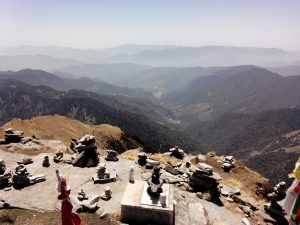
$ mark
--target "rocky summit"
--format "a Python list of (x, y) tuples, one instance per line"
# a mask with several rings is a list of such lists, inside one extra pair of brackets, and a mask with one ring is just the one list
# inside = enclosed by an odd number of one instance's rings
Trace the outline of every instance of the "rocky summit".
[[(194, 155), (176, 146), (167, 153), (148, 153), (138, 143), (136, 148), (123, 151), (107, 144), (117, 140), (125, 146), (134, 146), (133, 143), (126, 143), (130, 138), (125, 139), (121, 130), (108, 125), (91, 127), (66, 118), (54, 116), (38, 118), (28, 121), (15, 120), (5, 126), (10, 126), (9, 132), (24, 129), (24, 137), (17, 142), (10, 143), (4, 142), (0, 144), (1, 159), (0, 163), (1, 169), (0, 179), (1, 189), (0, 219), (8, 218), (18, 223), (25, 212), (45, 212), (42, 221), (60, 209), (60, 202), (57, 198), (58, 193), (55, 188), (57, 183), (56, 171), (61, 171), (67, 179), (67, 183), (71, 189), (71, 202), (81, 218), (87, 222), (114, 224), (143, 224), (147, 223), (180, 225), (189, 224), (201, 224), (205, 225), (216, 224), (240, 225), (247, 224), (281, 224), (287, 219), (280, 205), (280, 201), (285, 197), (286, 186), (283, 182), (272, 188), (268, 180), (248, 168), (241, 162), (230, 156), (219, 156), (214, 153), (209, 153), (205, 155)], [(50, 125), (51, 121), (64, 120), (64, 137), (59, 141), (59, 136), (62, 132), (57, 128), (43, 133), (45, 130), (32, 125), (47, 120)], [(136, 208), (137, 213), (132, 214), (131, 206)], [(73, 130), (71, 124), (76, 124), (77, 129)], [(226, 169), (225, 164), (230, 164), (230, 170)], [(32, 135), (34, 130), (34, 137), (27, 137), (28, 133)], [(121, 140), (111, 138), (123, 136)], [(83, 134), (84, 130), (91, 134)], [(97, 217), (90, 218), (91, 214)], [(3, 135), (7, 134), (7, 128)]]

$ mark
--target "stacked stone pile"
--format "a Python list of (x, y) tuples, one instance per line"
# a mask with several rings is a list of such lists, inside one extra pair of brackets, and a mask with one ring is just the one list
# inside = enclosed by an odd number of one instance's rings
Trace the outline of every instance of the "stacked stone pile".
[(146, 158), (146, 169), (152, 169), (156, 166), (159, 166), (160, 164), (160, 162), (156, 160), (148, 158), (147, 160)]
[(11, 128), (9, 128), (5, 130), (4, 138), (4, 142), (2, 141), (4, 144), (15, 143), (20, 143), (22, 141), (24, 133), (21, 131), (15, 131)]
[(145, 152), (142, 152), (138, 154), (138, 161), (137, 161), (140, 166), (145, 166), (147, 163), (147, 156)]
[(63, 154), (64, 156), (63, 152), (58, 150), (58, 152), (57, 150), (54, 156), (53, 161), (56, 163), (62, 162), (63, 160)]
[(175, 147), (170, 149), (169, 152), (170, 152), (170, 156), (171, 156), (175, 157), (179, 159), (183, 159), (185, 155), (184, 150), (178, 148), (180, 147), (176, 146)]
[(273, 192), (267, 194), (267, 198), (269, 202), (270, 203), (265, 204), (264, 207), (265, 210), (269, 215), (277, 217), (284, 217), (284, 211), (280, 205), (279, 206), (278, 202), (283, 200), (286, 196), (286, 189), (287, 191), (286, 183), (284, 182), (279, 182), (274, 188)]
[(20, 165), (15, 168), (15, 173), (13, 177), (13, 182), (15, 187), (19, 188), (29, 186), (30, 184), (29, 173), (24, 165)]
[(0, 159), (0, 188), (4, 188), (8, 186), (9, 185), (9, 181), (12, 176), (11, 170), (10, 172), (6, 167), (6, 165), (4, 161), (5, 160)]
[(44, 156), (43, 162), (42, 165), (44, 167), (50, 167), (49, 156), (45, 155), (47, 156)]
[(82, 167), (95, 167), (97, 166), (99, 162), (99, 158), (98, 158), (96, 142), (95, 137), (91, 135), (84, 135), (78, 142), (78, 143), (74, 148), (74, 152), (75, 150), (76, 154), (72, 162), (73, 166)]
[(226, 156), (223, 161), (223, 165), (222, 167), (225, 173), (226, 172), (230, 172), (233, 167), (234, 169), (234, 160), (233, 156)]
[(99, 166), (98, 171), (97, 169), (97, 174), (92, 177), (92, 178), (95, 184), (96, 183), (104, 183), (115, 182), (116, 180), (116, 174), (112, 174), (108, 171), (106, 171), (106, 165), (105, 163), (101, 163)]
[(119, 160), (118, 156), (118, 152), (114, 150), (107, 150), (107, 156), (105, 158), (106, 161), (117, 161)]
[(43, 175), (30, 175), (26, 167), (22, 164), (15, 168), (15, 172), (12, 179), (13, 179), (13, 184), (15, 188), (19, 189), (27, 186), (32, 185), (36, 183), (45, 181), (46, 179), (47, 178)]
[(218, 182), (221, 178), (219, 174), (213, 172), (213, 167), (210, 166), (204, 163), (198, 163), (197, 165), (197, 169), (193, 172), (191, 177), (189, 179), (189, 186), (194, 190), (192, 191), (201, 192), (205, 195), (205, 199), (210, 200), (213, 198), (217, 191), (217, 188), (219, 184)]

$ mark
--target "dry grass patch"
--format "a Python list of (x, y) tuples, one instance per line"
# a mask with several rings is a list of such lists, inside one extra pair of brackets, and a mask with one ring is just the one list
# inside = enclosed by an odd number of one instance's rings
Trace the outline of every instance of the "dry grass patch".
[(222, 183), (232, 188), (239, 189), (240, 189), (244, 187), (243, 183), (238, 180), (234, 178), (230, 178), (222, 180)]
[(161, 164), (165, 164), (169, 162), (173, 164), (181, 162), (183, 160), (177, 159), (178, 158), (168, 156), (158, 153), (159, 154), (154, 154), (149, 156), (150, 159), (156, 160), (160, 162)]
[[(31, 210), (19, 209), (11, 209), (7, 210), (0, 210), (0, 224), (7, 225), (34, 225), (61, 225), (61, 212), (59, 211), (54, 212), (50, 211), (43, 212), (39, 212)], [(116, 225), (121, 222), (114, 220), (116, 219), (109, 215), (105, 218), (100, 220), (98, 214), (79, 214), (83, 224), (86, 225), (94, 225), (98, 224), (105, 225)]]
[(113, 212), (110, 216), (113, 220), (117, 221), (121, 221), (121, 210), (116, 210), (118, 211)]
[[(147, 154), (148, 158), (151, 159), (159, 161), (162, 164), (166, 164), (167, 162), (174, 163), (174, 164), (177, 163), (181, 162), (181, 160), (174, 157), (167, 156), (159, 153), (154, 153), (156, 154)], [(138, 160), (138, 154), (141, 152), (137, 149), (133, 149), (135, 150), (131, 150), (125, 151), (125, 152), (121, 154), (124, 158), (135, 161)]]
[(65, 153), (71, 153), (71, 152), (67, 146), (46, 146), (42, 148), (42, 152), (49, 153), (55, 153), (57, 151), (61, 151)]
[(128, 150), (124, 152), (120, 155), (123, 155), (121, 156), (129, 160), (135, 161), (138, 160), (138, 155), (140, 152), (139, 150), (135, 149), (133, 150)]
[(213, 157), (217, 160), (223, 161), (225, 157), (223, 156), (217, 156), (217, 155)]

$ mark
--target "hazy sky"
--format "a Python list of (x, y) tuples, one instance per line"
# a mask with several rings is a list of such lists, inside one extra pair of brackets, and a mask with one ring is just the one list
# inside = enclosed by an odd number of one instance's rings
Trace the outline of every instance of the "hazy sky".
[(270, 47), (275, 47), (293, 50), (300, 50), (300, 0), (105, 0), (0, 0), (0, 47), (16, 46), (25, 44), (39, 46), (50, 45), (67, 46), (79, 48), (99, 48), (130, 43), (137, 44), (161, 44), (195, 46), (210, 45), (224, 45)]

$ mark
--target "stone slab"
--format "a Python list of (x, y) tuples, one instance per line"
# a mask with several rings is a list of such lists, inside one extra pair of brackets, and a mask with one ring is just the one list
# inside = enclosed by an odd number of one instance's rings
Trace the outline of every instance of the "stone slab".
[(111, 173), (110, 178), (100, 179), (96, 176), (98, 175), (94, 175), (92, 178), (92, 179), (95, 185), (96, 184), (101, 184), (113, 182), (116, 182), (116, 174), (112, 174)]
[(142, 197), (146, 181), (135, 181), (135, 183), (128, 183), (124, 193), (123, 198), (121, 204), (121, 221), (124, 223), (132, 223), (130, 222), (145, 224), (154, 223), (152, 224), (174, 225), (174, 215), (173, 194), (173, 187), (167, 184), (163, 185), (170, 186), (164, 190), (170, 189), (169, 190), (168, 207), (162, 207), (158, 205), (154, 205), (142, 204)]
[(204, 208), (202, 204), (200, 203), (190, 203), (189, 206), (189, 225), (207, 225), (209, 221), (208, 222), (208, 217), (207, 213)]

